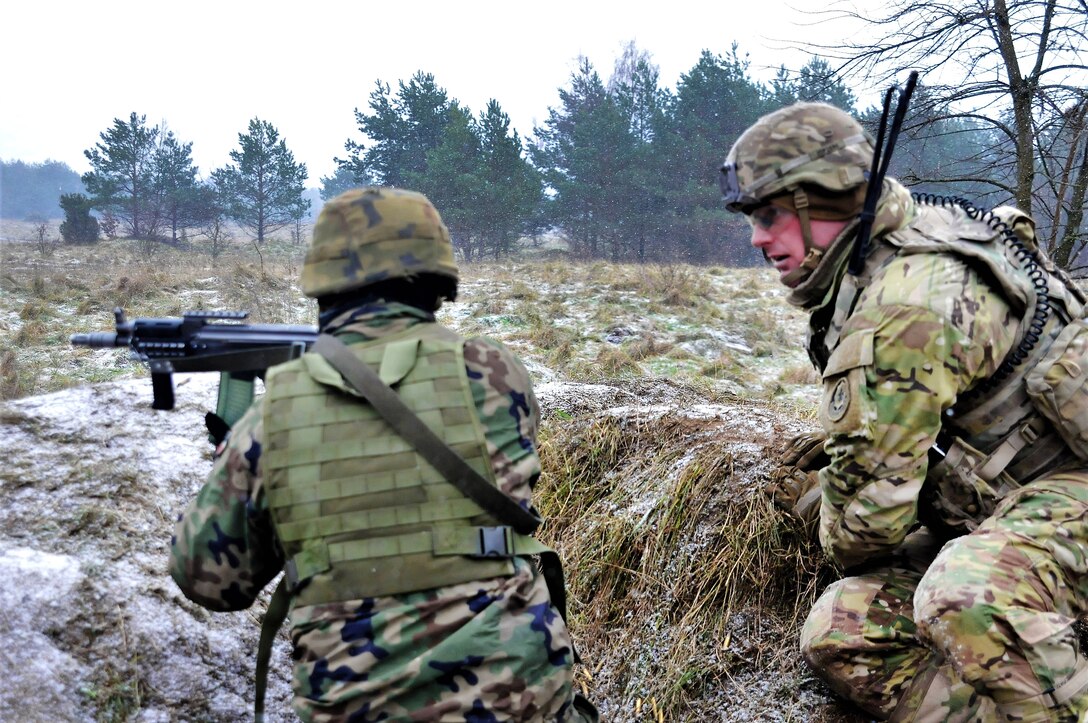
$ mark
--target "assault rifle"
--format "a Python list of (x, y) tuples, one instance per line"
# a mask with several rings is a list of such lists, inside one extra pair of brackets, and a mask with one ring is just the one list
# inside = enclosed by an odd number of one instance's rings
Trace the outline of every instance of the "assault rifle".
[(132, 357), (148, 364), (151, 372), (153, 396), (152, 409), (173, 410), (175, 402), (172, 374), (176, 372), (221, 372), (216, 414), (207, 414), (206, 421), (213, 442), (218, 444), (253, 401), (254, 379), (262, 378), (269, 367), (298, 357), (316, 341), (317, 331), (315, 326), (274, 324), (242, 324), (249, 312), (237, 311), (188, 311), (181, 317), (126, 319), (122, 308), (114, 309), (115, 331), (74, 334), (70, 340), (73, 345), (95, 348), (130, 347)]

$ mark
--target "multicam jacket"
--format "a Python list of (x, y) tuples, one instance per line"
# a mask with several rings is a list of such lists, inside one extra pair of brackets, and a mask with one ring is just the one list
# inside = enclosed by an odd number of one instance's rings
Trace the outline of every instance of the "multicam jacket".
[[(525, 560), (514, 558), (514, 575), (451, 585), (413, 593), (294, 607), (289, 615), (296, 662), (294, 680), (296, 713), (305, 721), (376, 720), (474, 720), (563, 721), (570, 715), (572, 647), (566, 626), (551, 601), (543, 577)], [(260, 399), (237, 424), (203, 488), (176, 524), (169, 572), (187, 597), (212, 610), (237, 610), (249, 607), (259, 591), (279, 573), (285, 562), (272, 522), (262, 474), (262, 403)], [(509, 351), (491, 340), (475, 338), (463, 342), (465, 364), (479, 420), (484, 425), (487, 448), (498, 487), (525, 507), (540, 469), (534, 443), (540, 416), (525, 369)], [(349, 344), (381, 339), (434, 319), (407, 305), (369, 305), (341, 315), (323, 328)]]
[[(847, 277), (843, 262), (836, 285), (813, 312), (809, 351), (823, 374), (824, 395), (820, 410), (831, 463), (819, 474), (823, 491), (820, 536), (825, 550), (843, 567), (858, 566), (891, 552), (920, 521), (952, 536), (971, 530), (988, 515), (999, 497), (1017, 485), (1077, 462), (1052, 429), (1035, 413), (1023, 392), (1023, 372), (1031, 368), (1062, 327), (1066, 309), (1080, 310), (1060, 279), (1050, 278), (1055, 311), (1031, 357), (1003, 384), (978, 394), (1017, 344), (1035, 303), (1029, 280), (1006, 260), (1000, 233), (958, 208), (916, 204), (892, 181), (899, 194), (891, 194), (897, 205), (885, 216), (862, 275)], [(985, 483), (975, 474), (1007, 439), (1017, 440), (1028, 421), (1034, 425), (995, 479)], [(1004, 217), (1022, 233), (1030, 234), (1028, 217), (1011, 210)]]

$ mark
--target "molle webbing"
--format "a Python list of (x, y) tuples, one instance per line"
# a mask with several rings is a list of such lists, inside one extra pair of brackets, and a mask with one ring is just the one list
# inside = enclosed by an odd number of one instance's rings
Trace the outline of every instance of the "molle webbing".
[[(507, 555), (474, 559), (465, 555), (533, 553), (535, 542), (499, 528), (494, 518), (454, 487), (385, 422), (373, 407), (352, 393), (322, 357), (311, 354), (271, 371), (265, 405), (265, 450), (262, 456), (270, 507), (288, 559), (288, 575), (303, 583), (294, 591), (295, 604), (306, 605), (409, 592), (513, 573), (513, 563)], [(431, 324), (392, 337), (351, 347), (352, 352), (395, 388), (400, 399), (475, 471), (494, 484), (484, 433), (474, 413), (475, 405), (465, 371), (461, 339)]]
[[(1041, 339), (1030, 357), (994, 390), (981, 397), (968, 400), (951, 410), (949, 419), (955, 435), (961, 435), (983, 454), (977, 469), (963, 470), (987, 482), (1003, 477), (1024, 484), (1046, 471), (1054, 469), (1074, 458), (1052, 427), (1040, 417), (1024, 390), (1024, 376), (1038, 363), (1069, 319), (1080, 317), (1084, 312), (1080, 303), (1057, 277), (1052, 277), (1050, 303), (1058, 310), (1047, 323)], [(1034, 293), (1030, 282), (1010, 258), (999, 235), (983, 223), (963, 219), (962, 211), (919, 205), (915, 225), (888, 234), (875, 244), (856, 286), (844, 281), (831, 305), (816, 312), (828, 315), (834, 308), (834, 316), (828, 324), (810, 337), (810, 354), (831, 351), (837, 346), (842, 327), (868, 284), (894, 256), (924, 253), (946, 253), (955, 256), (986, 278), (1019, 317), (1021, 332), (1026, 328), (1034, 310)], [(941, 240), (935, 239), (943, 224), (955, 224), (960, 237)]]
[(973, 444), (987, 453), (989, 459), (976, 471), (984, 480), (991, 481), (1004, 471), (1021, 485), (1032, 481), (1044, 473), (1059, 468), (1071, 459), (1070, 451), (1052, 425), (1039, 414), (1026, 392), (1024, 379), (1050, 348), (1063, 327), (1061, 316), (1056, 313), (1050, 320), (1033, 354), (994, 390), (985, 395), (969, 398), (969, 404), (961, 404), (954, 411), (951, 421), (958, 433), (969, 436)]
[(493, 481), (486, 478), (467, 464), (463, 458), (425, 424), (382, 379), (380, 375), (356, 357), (349, 348), (333, 336), (322, 333), (314, 344), (313, 350), (319, 354), (357, 390), (395, 431), (404, 439), (451, 484), (495, 518), (507, 523), (522, 534), (532, 534), (542, 522), (539, 517), (521, 507), (496, 487)]

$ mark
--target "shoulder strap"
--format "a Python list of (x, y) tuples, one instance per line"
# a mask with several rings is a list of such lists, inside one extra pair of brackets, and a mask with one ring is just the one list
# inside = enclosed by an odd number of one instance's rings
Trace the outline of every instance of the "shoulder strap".
[(287, 589), (286, 576), (282, 577), (271, 598), (262, 623), (256, 661), (255, 684), (254, 719), (255, 723), (264, 723), (264, 702), (270, 659), (276, 634), (288, 615), (290, 606), (290, 596)]
[(355, 387), (394, 430), (401, 436), (449, 482), (501, 522), (509, 525), (522, 534), (528, 535), (538, 527), (541, 521), (537, 516), (525, 510), (468, 465), (461, 456), (431, 431), (389, 386), (385, 384), (371, 368), (356, 357), (347, 346), (331, 335), (321, 333), (311, 350), (325, 358), (345, 379)]

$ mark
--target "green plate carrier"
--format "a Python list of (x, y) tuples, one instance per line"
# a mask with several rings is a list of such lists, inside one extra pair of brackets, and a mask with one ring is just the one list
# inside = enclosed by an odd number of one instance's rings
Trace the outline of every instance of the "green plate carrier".
[[(264, 409), (264, 474), (270, 509), (287, 560), (284, 577), (273, 596), (263, 624), (257, 662), (255, 720), (263, 721), (263, 702), (272, 638), (292, 605), (308, 605), (411, 592), (514, 573), (513, 556), (539, 555), (553, 601), (565, 619), (565, 593), (561, 566), (555, 552), (529, 536), (540, 520), (498, 491), (464, 363), (462, 338), (438, 325), (426, 324), (383, 339), (346, 347), (333, 337), (321, 336), (312, 353), (269, 370)], [(371, 403), (357, 389), (368, 389)]]
[[(323, 357), (312, 354), (270, 370), (265, 406), (263, 463), (269, 504), (288, 561), (287, 571), (295, 605), (312, 605), (367, 597), (408, 593), (441, 586), (512, 574), (512, 531), (452, 485), (382, 418), (377, 409), (360, 399)], [(352, 352), (397, 391), (398, 397), (478, 474), (495, 485), (483, 429), (478, 420), (464, 364), (462, 340), (439, 326), (427, 324), (391, 339), (351, 346)]]

